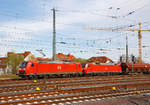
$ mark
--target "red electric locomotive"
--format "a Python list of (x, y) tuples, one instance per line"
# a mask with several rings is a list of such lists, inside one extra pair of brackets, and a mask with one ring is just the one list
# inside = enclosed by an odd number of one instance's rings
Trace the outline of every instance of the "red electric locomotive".
[(109, 75), (110, 73), (110, 75), (114, 74), (118, 74), (122, 73), (122, 69), (119, 63), (118, 64), (110, 63), (101, 63), (97, 64), (93, 63), (88, 63), (84, 64), (81, 65), (84, 65), (83, 72), (84, 73), (90, 75), (99, 75), (97, 74), (105, 75)]
[(18, 75), (23, 78), (32, 78), (43, 77), (47, 77), (45, 78), (56, 76), (54, 77), (59, 76), (70, 76), (81, 75), (82, 73), (82, 68), (80, 63), (76, 63), (64, 62), (60, 62), (48, 61), (50, 62), (46, 61), (30, 61), (26, 62), (23, 62), (19, 67), (19, 71)]

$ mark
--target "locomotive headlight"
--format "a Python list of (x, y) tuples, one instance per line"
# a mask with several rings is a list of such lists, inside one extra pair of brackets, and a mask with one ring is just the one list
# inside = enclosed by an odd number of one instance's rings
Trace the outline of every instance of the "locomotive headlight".
[(23, 71), (21, 70), (25, 71), (25, 68), (19, 68), (19, 70), (20, 70)]

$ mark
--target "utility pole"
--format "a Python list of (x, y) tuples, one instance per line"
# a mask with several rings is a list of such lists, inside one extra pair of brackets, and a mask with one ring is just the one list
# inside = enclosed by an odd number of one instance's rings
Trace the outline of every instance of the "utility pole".
[(53, 39), (52, 46), (53, 44), (53, 49), (52, 54), (53, 52), (52, 60), (56, 60), (56, 32), (55, 19), (55, 10), (56, 12), (55, 8), (52, 9), (53, 13)]
[(128, 62), (128, 38), (126, 34), (126, 62)]

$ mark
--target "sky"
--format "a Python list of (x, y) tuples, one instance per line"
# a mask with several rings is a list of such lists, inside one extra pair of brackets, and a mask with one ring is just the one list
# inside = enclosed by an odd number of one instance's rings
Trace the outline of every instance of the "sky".
[[(7, 52), (11, 51), (21, 53), (19, 52), (30, 51), (37, 57), (44, 57), (38, 50), (42, 50), (45, 55), (50, 58), (52, 57), (52, 48), (53, 26), (53, 14), (52, 9), (55, 8), (56, 12), (56, 53), (62, 53), (67, 54), (69, 53), (77, 57), (86, 58), (86, 59), (95, 56), (106, 56), (113, 60), (117, 62), (120, 55), (125, 55), (126, 37), (128, 37), (129, 55), (134, 54), (132, 55), (138, 56), (138, 31), (128, 31), (120, 30), (116, 31), (108, 30), (89, 30), (85, 28), (117, 28), (122, 29), (126, 28), (131, 29), (138, 29), (139, 22), (143, 23), (142, 24), (142, 29), (150, 29), (150, 12), (150, 1), (148, 0), (85, 0), (0, 0), (0, 49), (0, 56), (6, 56)], [(150, 36), (150, 32), (144, 31), (142, 34), (142, 59), (146, 62), (150, 62), (150, 41), (149, 43)]]

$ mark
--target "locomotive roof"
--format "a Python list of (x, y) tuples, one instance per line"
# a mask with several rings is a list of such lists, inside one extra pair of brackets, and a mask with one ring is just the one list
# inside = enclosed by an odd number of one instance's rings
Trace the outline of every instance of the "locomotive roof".
[(69, 62), (57, 61), (39, 61), (39, 63), (48, 63), (61, 64), (77, 64), (74, 62)]
[(117, 63), (94, 63), (92, 64), (99, 65), (115, 65)]

